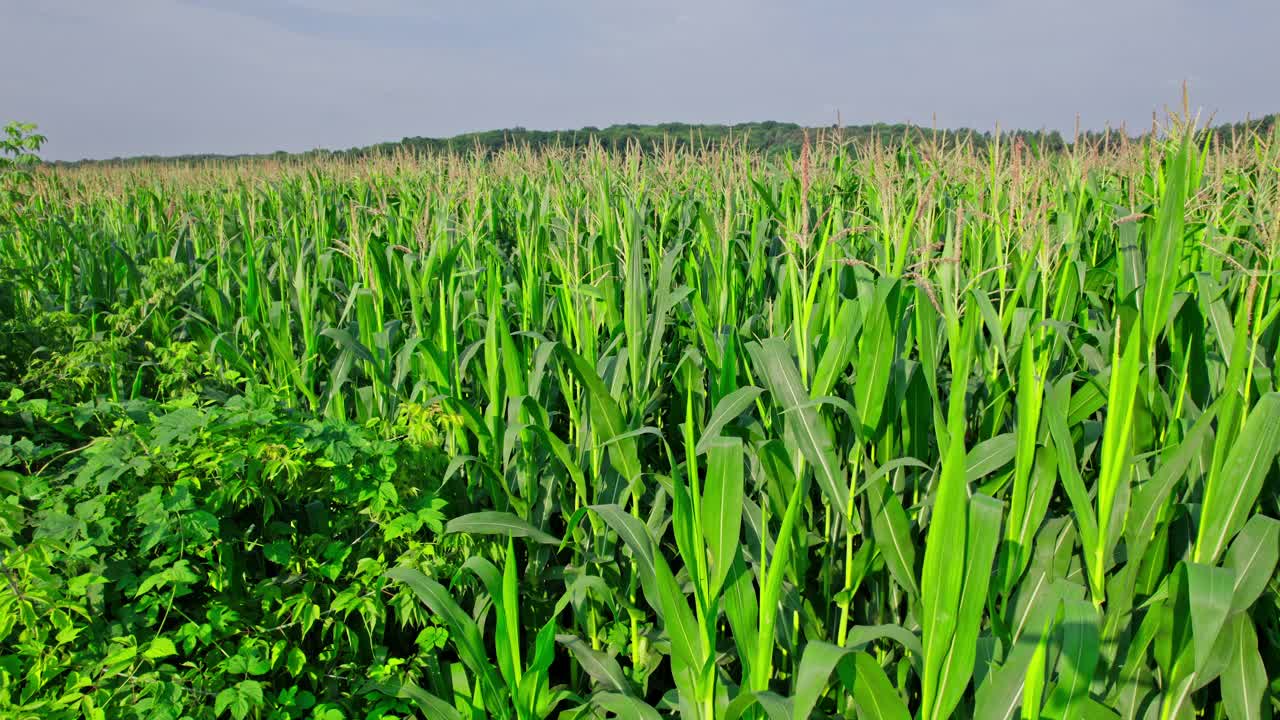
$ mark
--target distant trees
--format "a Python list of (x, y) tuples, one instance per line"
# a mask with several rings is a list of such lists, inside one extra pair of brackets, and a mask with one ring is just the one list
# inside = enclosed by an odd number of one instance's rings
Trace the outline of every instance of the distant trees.
[[(387, 155), (405, 151), (423, 153), (494, 153), (508, 147), (549, 148), (582, 148), (596, 144), (613, 153), (634, 147), (648, 153), (670, 148), (680, 150), (716, 147), (731, 143), (762, 154), (798, 154), (807, 129), (812, 140), (827, 139), (859, 146), (876, 141), (894, 146), (906, 138), (935, 139), (944, 144), (967, 143), (980, 150), (994, 141), (995, 133), (966, 129), (936, 130), (915, 125), (882, 123), (844, 127), (806, 127), (793, 123), (764, 121), (732, 125), (672, 123), (645, 125), (626, 123), (601, 128), (589, 126), (573, 130), (534, 130), (518, 127), (462, 134), (448, 138), (406, 137), (400, 140), (344, 150), (314, 150), (303, 153), (278, 152), (264, 155), (187, 155), (167, 158), (151, 157), (116, 159), (110, 162), (203, 161), (223, 159), (337, 157), (354, 158)], [(1073, 143), (1057, 131), (1002, 131), (1003, 143), (1019, 138), (1033, 152), (1059, 152), (1069, 149)], [(1269, 115), (1257, 120), (1217, 126), (1211, 130), (1221, 142), (1253, 133), (1272, 133), (1279, 115)], [(1118, 130), (1083, 132), (1079, 139), (1095, 146), (1113, 146), (1125, 138)]]

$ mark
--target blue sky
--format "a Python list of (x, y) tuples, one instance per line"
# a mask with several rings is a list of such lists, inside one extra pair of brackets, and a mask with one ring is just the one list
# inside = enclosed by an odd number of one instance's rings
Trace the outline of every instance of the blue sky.
[(1147, 126), (1153, 110), (1179, 103), (1182, 80), (1190, 82), (1193, 104), (1224, 122), (1280, 110), (1280, 56), (1274, 48), (1280, 7), (1278, 0), (1004, 0), (881, 2), (818, 0), (654, 0), (644, 3), (603, 0), (480, 1), (369, 0), (0, 0), (0, 120), (34, 120), (51, 139), (45, 155), (59, 160), (152, 153), (297, 151), (317, 147), (343, 148), (415, 135), (438, 136), (512, 126), (555, 129), (629, 122), (736, 122), (771, 119), (814, 124), (832, 123), (838, 109), (845, 123), (909, 122), (990, 129), (996, 126), (1070, 130), (1078, 112), (1084, 127)]

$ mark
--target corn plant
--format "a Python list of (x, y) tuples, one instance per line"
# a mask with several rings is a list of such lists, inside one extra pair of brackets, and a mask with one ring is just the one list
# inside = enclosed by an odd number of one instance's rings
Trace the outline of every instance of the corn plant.
[[(185, 343), (199, 350), (204, 398), (264, 392), (301, 414), (353, 421), (391, 433), (431, 417), (429, 438), (450, 460), (421, 487), (446, 503), (445, 535), (468, 539), (471, 556), (447, 573), (417, 557), (393, 558), (386, 592), (407, 592), (421, 608), (380, 640), (390, 649), (426, 615), (449, 633), (435, 673), (403, 678), (394, 689), (431, 717), (482, 718), (1081, 718), (1254, 720), (1280, 710), (1280, 600), (1274, 574), (1280, 555), (1280, 391), (1280, 140), (1258, 135), (1225, 143), (1178, 115), (1158, 134), (1101, 146), (1082, 141), (1061, 154), (1003, 137), (940, 142), (915, 136), (847, 146), (836, 133), (811, 137), (798, 157), (762, 157), (733, 146), (662, 152), (577, 149), (169, 168), (60, 170), (36, 176), (21, 217), (0, 230), (0, 265), (13, 318), (70, 317), (81, 363), (54, 363), (34, 341), (15, 383), (123, 400), (163, 395), (146, 353)], [(156, 262), (180, 266), (182, 279), (157, 280)], [(93, 352), (110, 338), (124, 338), (129, 352)]]

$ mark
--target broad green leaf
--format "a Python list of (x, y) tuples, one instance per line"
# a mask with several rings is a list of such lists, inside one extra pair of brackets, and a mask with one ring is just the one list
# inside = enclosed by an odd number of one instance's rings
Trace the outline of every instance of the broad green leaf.
[(896, 280), (882, 277), (876, 284), (874, 298), (863, 323), (856, 363), (855, 390), (855, 406), (863, 423), (862, 432), (867, 438), (875, 438), (879, 430), (889, 385), (890, 371), (896, 352), (896, 334), (897, 324), (891, 316), (892, 310), (890, 300), (896, 287)]
[(662, 615), (663, 607), (657, 591), (655, 558), (652, 540), (645, 525), (637, 518), (626, 512), (622, 507), (615, 505), (596, 505), (589, 508), (600, 516), (621, 539), (632, 552), (632, 556), (637, 565), (645, 596), (655, 611)]
[(813, 380), (812, 397), (819, 397), (830, 395), (841, 374), (845, 372), (853, 358), (860, 334), (862, 319), (857, 301), (845, 300), (841, 304), (834, 325), (834, 330), (830, 335)]
[(1092, 603), (1086, 600), (1069, 599), (1064, 602), (1064, 612), (1059, 628), (1062, 637), (1061, 652), (1058, 662), (1057, 683), (1046, 702), (1045, 715), (1051, 718), (1074, 718), (1083, 716), (1083, 706), (1089, 698), (1089, 690), (1098, 661), (1100, 641), (1097, 613)]
[(792, 698), (793, 716), (796, 720), (804, 720), (809, 717), (826, 687), (830, 676), (837, 664), (849, 654), (851, 650), (815, 640), (806, 645), (798, 667), (795, 692)]
[(833, 442), (829, 432), (816, 411), (809, 403), (810, 393), (803, 388), (799, 374), (786, 343), (778, 339), (770, 339), (747, 345), (758, 370), (765, 378), (772, 397), (783, 409), (786, 424), (805, 459), (812, 467), (819, 485), (833, 508), (842, 509), (848, 506), (850, 493), (845, 473), (834, 450)]
[(1194, 556), (1198, 562), (1213, 564), (1217, 561), (1231, 539), (1244, 525), (1276, 456), (1280, 449), (1280, 432), (1275, 431), (1280, 425), (1280, 393), (1271, 393), (1262, 397), (1249, 415), (1218, 475), (1210, 478), (1201, 510), (1201, 519)]
[(1236, 537), (1226, 555), (1223, 566), (1233, 571), (1235, 575), (1231, 606), (1232, 613), (1239, 613), (1251, 607), (1273, 578), (1280, 555), (1280, 521), (1263, 515), (1254, 515), (1246, 523), (1244, 527)]
[(770, 720), (794, 720), (795, 716), (790, 700), (770, 691), (759, 691), (757, 692), (740, 692), (729, 704), (724, 711), (723, 720), (739, 720), (745, 712), (757, 705), (765, 710), (766, 717)]
[(1264, 716), (1263, 704), (1268, 690), (1268, 674), (1258, 647), (1258, 640), (1252, 620), (1245, 614), (1241, 613), (1234, 616), (1223, 630), (1231, 636), (1231, 648), (1229, 666), (1222, 674), (1220, 681), (1223, 707), (1229, 720), (1261, 720)]
[(947, 717), (957, 706), (971, 681), (976, 657), (976, 647), (988, 594), (996, 552), (1001, 536), (1002, 505), (993, 498), (979, 494), (971, 497), (968, 510), (967, 539), (965, 543), (963, 588), (956, 609), (956, 623), (951, 643), (940, 669), (939, 701), (935, 708), (938, 717)]
[(871, 655), (864, 652), (856, 652), (854, 656), (856, 679), (852, 689), (860, 720), (909, 720), (911, 716), (903, 700), (894, 689), (884, 671)]
[[(1034, 649), (1027, 664), (1022, 686), (1021, 705), (1021, 717), (1025, 720), (1039, 720), (1043, 706), (1043, 695), (1048, 675), (1047, 654), (1050, 637), (1050, 626), (1046, 623), (1039, 638), (1034, 645)], [(1004, 718), (1011, 716), (1016, 704), (1016, 701), (1007, 703)], [(1010, 661), (1007, 665), (1010, 670), (1018, 670), (1021, 666)]]
[(144, 657), (154, 660), (166, 658), (177, 654), (177, 650), (174, 644), (170, 639), (163, 637), (156, 637), (150, 643), (147, 650), (143, 653)]
[(627, 544), (637, 558), (641, 558), (640, 572), (652, 575), (649, 582), (657, 597), (650, 597), (650, 603), (655, 604), (671, 643), (673, 660), (686, 670), (699, 668), (702, 651), (702, 644), (693, 614), (665, 559), (653, 550), (652, 540), (644, 526), (634, 517), (625, 513), (618, 506), (593, 506), (593, 508)]
[[(581, 356), (562, 345), (557, 345), (558, 350), (567, 360), (568, 367), (578, 380), (588, 389), (590, 415), (600, 443), (604, 444), (627, 434), (631, 429), (626, 424), (620, 408), (593, 367)], [(639, 482), (641, 469), (635, 437), (624, 437), (618, 441), (608, 444), (609, 457), (615, 468), (623, 478), (628, 488)]]
[(752, 655), (758, 646), (758, 613), (756, 588), (753, 583), (754, 575), (747, 567), (740, 548), (731, 567), (725, 583), (721, 600), (743, 668), (743, 677), (751, 677)]
[(423, 712), (425, 717), (438, 718), (442, 720), (461, 720), (461, 716), (454, 707), (438, 697), (429, 693), (412, 683), (406, 683), (397, 687), (379, 687), (382, 691), (399, 698), (409, 699)]
[(706, 452), (712, 443), (719, 435), (724, 426), (739, 416), (755, 403), (758, 398), (764, 391), (754, 386), (746, 386), (738, 389), (721, 399), (717, 404), (696, 446), (696, 452), (702, 454)]
[(1216, 414), (1216, 405), (1201, 415), (1183, 439), (1162, 464), (1153, 476), (1139, 487), (1132, 500), (1130, 518), (1125, 530), (1131, 554), (1140, 554), (1140, 549), (1145, 547), (1154, 533), (1159, 514), (1176, 483), (1184, 476), (1195, 457), (1200, 453), (1202, 445), (1211, 433), (1213, 420)]
[(735, 438), (722, 438), (710, 444), (708, 455), (704, 494), (701, 507), (702, 512), (701, 527), (710, 557), (710, 596), (717, 597), (740, 547), (744, 486), (744, 457), (742, 440)]
[(1044, 420), (1048, 427), (1049, 434), (1059, 462), (1059, 477), (1072, 509), (1072, 518), (1077, 527), (1086, 557), (1095, 551), (1098, 541), (1098, 524), (1096, 515), (1076, 460), (1076, 448), (1071, 435), (1066, 406), (1066, 402), (1070, 392), (1070, 379), (1064, 379), (1054, 386), (1053, 390), (1045, 395)]
[(1111, 376), (1107, 399), (1107, 417), (1104, 427), (1096, 501), (1097, 541), (1086, 554), (1089, 579), (1095, 602), (1101, 602), (1105, 596), (1105, 578), (1114, 542), (1111, 530), (1113, 516), (1124, 517), (1130, 477), (1130, 458), (1134, 424), (1134, 411), (1139, 378), (1141, 337), (1139, 332), (1130, 329), (1124, 338), (1118, 322), (1113, 338), (1114, 346)]
[(453, 518), (446, 524), (445, 533), (463, 532), (473, 534), (486, 534), (525, 538), (547, 545), (560, 545), (560, 540), (534, 527), (526, 521), (511, 513), (496, 511), (481, 511)]
[(1227, 569), (1211, 567), (1188, 562), (1185, 566), (1186, 578), (1186, 590), (1189, 595), (1190, 619), (1195, 650), (1195, 669), (1198, 673), (1204, 666), (1230, 611), (1235, 580), (1234, 573)]
[(1144, 335), (1154, 344), (1167, 323), (1175, 288), (1181, 279), (1179, 268), (1182, 261), (1185, 202), (1189, 194), (1187, 172), (1190, 144), (1189, 135), (1165, 154), (1165, 184), (1163, 197), (1156, 218), (1156, 227), (1149, 237), (1146, 255), (1147, 273), (1143, 297)]
[(626, 695), (605, 692), (595, 694), (591, 699), (591, 704), (613, 714), (619, 720), (661, 720), (659, 713), (651, 706), (636, 698)]
[[(954, 397), (948, 420), (948, 447), (936, 485), (935, 498), (926, 538), (921, 583), (922, 613), (921, 618), (924, 659), (921, 716), (922, 720), (944, 720), (951, 711), (942, 696), (947, 687), (946, 666), (959, 620), (962, 589), (966, 575), (966, 562), (957, 562), (956, 549), (967, 547), (969, 508), (966, 484), (966, 453), (964, 445), (964, 426), (963, 397)], [(967, 377), (967, 348), (953, 349), (953, 373)]]
[(1032, 556), (1031, 550), (1037, 533), (1042, 526), (1054, 493), (1059, 465), (1056, 451), (1051, 444), (1035, 449), (1031, 473), (1027, 483), (1026, 502), (1020, 515), (1017, 526), (1011, 525), (1016, 521), (1011, 517), (1007, 523), (1006, 537), (1011, 538), (1007, 547), (1007, 566), (1003, 569), (1006, 579), (1006, 585), (1000, 589), (1007, 592), (1025, 570)]
[(1014, 459), (1017, 451), (1017, 439), (1014, 433), (1005, 433), (979, 443), (972, 448), (966, 459), (966, 481), (970, 484), (996, 471), (1005, 466)]
[(887, 639), (895, 641), (911, 654), (913, 661), (918, 662), (919, 658), (924, 652), (919, 638), (913, 633), (901, 625), (887, 624), (869, 626), (856, 626), (849, 629), (845, 646), (854, 649), (861, 649), (868, 644), (876, 640)]
[(910, 532), (910, 521), (896, 494), (892, 490), (884, 477), (880, 476), (867, 486), (867, 496), (872, 519), (872, 529), (878, 549), (895, 580), (914, 597), (919, 597), (919, 589), (915, 578), (916, 546)]
[(498, 691), (500, 684), (487, 653), (479, 627), (462, 609), (443, 586), (414, 568), (396, 567), (386, 573), (387, 577), (406, 586), (437, 616), (444, 622), (463, 662), (479, 678), (489, 702), (494, 703), (500, 702)]
[(568, 648), (584, 671), (606, 691), (626, 695), (633, 695), (630, 684), (622, 669), (614, 658), (600, 651), (593, 649), (576, 636), (562, 634), (555, 637), (556, 641)]

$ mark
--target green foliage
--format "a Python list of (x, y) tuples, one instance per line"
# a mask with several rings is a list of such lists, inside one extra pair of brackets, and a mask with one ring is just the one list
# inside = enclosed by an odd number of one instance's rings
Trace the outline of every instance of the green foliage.
[(1106, 148), (1019, 135), (842, 145), (814, 136), (789, 155), (750, 145), (660, 146), (656, 134), (621, 154), (605, 144), (332, 158), (300, 164), (53, 169), (32, 174), (24, 209), (0, 227), (0, 527), (0, 713), (7, 717), (382, 718), (538, 719), (993, 718), (1254, 719), (1280, 710), (1280, 545), (1280, 322), (1280, 143), (1246, 127), (1230, 138), (1197, 132), (1178, 118), (1158, 134)]
[[(736, 147), (755, 154), (799, 157), (806, 135), (863, 149), (879, 144), (894, 146), (927, 141), (950, 147), (965, 145), (973, 149), (986, 150), (1016, 140), (1041, 153), (1061, 153), (1071, 149), (1074, 143), (1057, 131), (1017, 131), (1000, 134), (969, 129), (937, 129), (902, 123), (877, 123), (868, 125), (808, 127), (786, 122), (763, 121), (730, 125), (677, 123), (639, 124), (628, 123), (599, 128), (590, 126), (572, 130), (532, 130), (521, 127), (466, 133), (450, 137), (406, 137), (398, 141), (340, 150), (317, 149), (301, 153), (279, 152), (255, 155), (187, 155), (168, 157), (143, 156), (97, 161), (78, 161), (68, 165), (116, 164), (216, 162), (252, 159), (270, 161), (294, 160), (309, 161), (328, 158), (360, 159), (393, 156), (402, 153), (467, 155), (477, 153), (489, 156), (508, 150), (531, 150), (536, 151), (601, 149), (615, 154), (635, 149), (646, 153), (681, 152)], [(1211, 131), (1217, 141), (1228, 144), (1271, 135), (1280, 114), (1270, 114), (1256, 120), (1213, 127)], [(1086, 145), (1111, 148), (1136, 140), (1115, 131), (1085, 131), (1077, 139)]]
[(36, 124), (12, 122), (4, 126), (3, 134), (0, 138), (0, 214), (19, 206), (26, 200), (32, 180), (32, 172), (39, 162), (38, 152), (46, 141), (45, 136), (36, 133)]
[(436, 543), (443, 528), (445, 503), (419, 486), (418, 478), (444, 471), (430, 455), (408, 452), (402, 444), (343, 422), (300, 419), (270, 403), (237, 395), (220, 404), (93, 401), (76, 407), (14, 395), (0, 406), (0, 416), (24, 437), (0, 436), (0, 474), (4, 475), (0, 532), (7, 583), (0, 587), (0, 706), (9, 717), (278, 718), (333, 717), (412, 717), (412, 705), (377, 690), (372, 681), (414, 679), (430, 672), (446, 632), (385, 582), (386, 569), (407, 562), (435, 572), (461, 561)]

